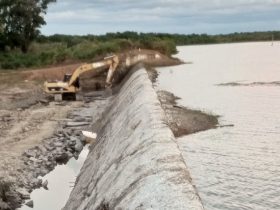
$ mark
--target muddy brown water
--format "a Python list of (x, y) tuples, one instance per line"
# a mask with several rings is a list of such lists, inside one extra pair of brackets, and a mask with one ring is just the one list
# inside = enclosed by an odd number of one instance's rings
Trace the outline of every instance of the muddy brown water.
[[(190, 108), (198, 109), (221, 116), (220, 121), (221, 125), (234, 124), (234, 127), (225, 127), (198, 133), (180, 138), (178, 142), (190, 171), (193, 181), (197, 188), (206, 210), (233, 210), (248, 209), (261, 210), (280, 209), (280, 86), (266, 85), (274, 81), (280, 81), (280, 43), (276, 41), (272, 47), (270, 42), (259, 42), (257, 43), (246, 43), (179, 47), (178, 57), (183, 60), (193, 62), (193, 64), (161, 68), (158, 80), (158, 88), (169, 91), (182, 98), (179, 103)], [(257, 83), (265, 85), (249, 86), (216, 86), (222, 83)]]

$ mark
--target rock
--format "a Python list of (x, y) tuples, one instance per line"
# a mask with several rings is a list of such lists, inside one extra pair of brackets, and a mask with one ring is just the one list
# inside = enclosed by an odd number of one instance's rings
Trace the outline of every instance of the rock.
[(68, 130), (65, 131), (65, 132), (70, 139), (71, 134), (72, 133)]
[(30, 199), (30, 195), (28, 191), (27, 190), (23, 188), (19, 188), (18, 190), (17, 188), (17, 192), (21, 195), (21, 198), (25, 200), (26, 199)]
[(79, 140), (75, 137), (73, 137), (71, 136), (68, 142), (68, 145), (71, 146), (75, 146), (77, 141)]
[(62, 147), (63, 145), (63, 143), (61, 142), (55, 142), (54, 145), (56, 147)]
[(69, 158), (69, 159), (73, 157), (73, 154), (71, 152), (67, 152), (67, 154)]
[(81, 117), (78, 117), (74, 118), (74, 121), (77, 122), (85, 122), (87, 120), (85, 118)]
[(40, 174), (39, 172), (40, 176), (43, 176), (49, 173), (49, 170), (48, 170), (44, 168), (42, 169), (41, 167)]
[(46, 190), (48, 190), (48, 182), (49, 181), (45, 180), (42, 185), (42, 187)]
[(53, 164), (53, 163), (49, 161), (45, 163), (47, 167), (51, 167)]
[(70, 138), (69, 134), (65, 131), (63, 129), (63, 133), (65, 137)]
[(45, 145), (45, 148), (49, 151), (53, 150), (53, 145), (52, 147), (49, 143), (49, 145)]
[(28, 150), (24, 152), (24, 154), (25, 156), (30, 158), (31, 157), (35, 157), (36, 155), (36, 153), (34, 151)]
[(41, 187), (42, 183), (42, 180), (41, 179), (33, 178), (31, 181), (31, 185), (32, 183), (34, 188), (38, 188)]
[(73, 156), (77, 161), (79, 157), (79, 154), (78, 153), (74, 153)]
[(0, 200), (0, 209), (10, 209), (10, 207), (7, 203)]
[(45, 99), (39, 99), (38, 101), (41, 103), (46, 105), (49, 104), (49, 101)]
[(65, 136), (61, 133), (57, 133), (56, 136), (58, 137), (62, 137)]
[(23, 129), (22, 127), (22, 131), (25, 132), (29, 131), (30, 129), (28, 127), (24, 127)]
[(41, 152), (42, 153), (46, 153), (47, 151), (47, 150), (44, 146), (40, 145), (39, 148)]
[(34, 206), (34, 204), (33, 200), (31, 200), (27, 202), (26, 203), (25, 205), (31, 208), (35, 207)]
[(83, 150), (83, 145), (80, 140), (77, 139), (76, 142), (75, 147), (75, 151), (80, 152)]
[(28, 159), (33, 162), (37, 162), (39, 160), (35, 159), (37, 158), (31, 157)]
[(60, 153), (62, 154), (57, 154), (55, 155), (55, 159), (57, 162), (57, 163), (61, 164), (65, 164), (68, 160), (69, 158), (67, 154), (68, 153)]
[(82, 134), (80, 130), (75, 130), (74, 133), (75, 136), (81, 136), (81, 134)]
[(69, 127), (74, 127), (85, 126), (89, 125), (89, 122), (67, 122), (66, 126)]

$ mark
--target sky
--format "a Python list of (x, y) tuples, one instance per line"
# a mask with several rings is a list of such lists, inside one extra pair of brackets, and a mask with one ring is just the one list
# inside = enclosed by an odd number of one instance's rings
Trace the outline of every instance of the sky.
[(57, 2), (50, 5), (46, 17), (47, 25), (43, 26), (41, 32), (46, 35), (57, 34), (73, 34), (77, 35), (94, 34), (104, 34), (108, 32), (121, 32), (125, 31), (146, 32), (161, 32), (187, 34), (196, 33), (219, 34), (223, 34), (235, 32), (245, 32), (275, 30), (280, 30), (280, 0), (137, 0), (57, 0)]

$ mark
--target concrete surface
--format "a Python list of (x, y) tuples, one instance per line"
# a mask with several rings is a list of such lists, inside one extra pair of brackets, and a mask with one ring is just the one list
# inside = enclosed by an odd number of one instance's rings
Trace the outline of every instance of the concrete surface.
[(83, 167), (64, 210), (84, 210), (107, 209), (187, 209), (203, 209), (200, 199), (191, 181), (187, 166), (183, 159), (172, 132), (165, 122), (165, 115), (151, 82), (146, 71), (142, 69), (132, 74), (125, 83), (102, 116), (97, 131), (98, 137), (95, 144), (91, 146), (89, 155)]

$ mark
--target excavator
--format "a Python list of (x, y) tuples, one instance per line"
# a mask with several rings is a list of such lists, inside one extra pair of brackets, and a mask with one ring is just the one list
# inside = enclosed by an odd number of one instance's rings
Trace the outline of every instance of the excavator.
[(80, 90), (80, 86), (79, 79), (80, 75), (86, 72), (91, 71), (97, 71), (102, 70), (107, 68), (109, 69), (107, 74), (106, 81), (106, 88), (110, 88), (112, 85), (113, 76), (119, 64), (119, 58), (116, 54), (112, 56), (106, 57), (101, 61), (88, 64), (84, 64), (77, 68), (73, 73), (74, 74), (65, 74), (64, 77), (63, 81), (59, 81), (51, 82), (46, 81), (44, 84), (44, 91), (49, 94), (53, 94), (54, 96), (55, 101), (61, 101), (66, 98), (70, 98), (75, 100), (79, 100), (79, 96), (78, 93)]
[(140, 62), (156, 62), (163, 57), (159, 52), (150, 50), (143, 50), (139, 49), (137, 50), (133, 50), (128, 52), (128, 53), (106, 57), (102, 61), (82, 65), (75, 70), (72, 74), (68, 74), (64, 75), (63, 81), (47, 82), (44, 83), (44, 88), (45, 92), (49, 94), (53, 94), (55, 101), (60, 101), (69, 98), (73, 100), (79, 100), (79, 91), (81, 90), (79, 80), (80, 75), (86, 72), (92, 71), (96, 71), (96, 73), (101, 72), (108, 69), (106, 80), (106, 86), (105, 84), (106, 89), (105, 93), (109, 94), (112, 92), (110, 91), (112, 84), (114, 74), (118, 66), (119, 73), (121, 73), (124, 69), (128, 69)]

